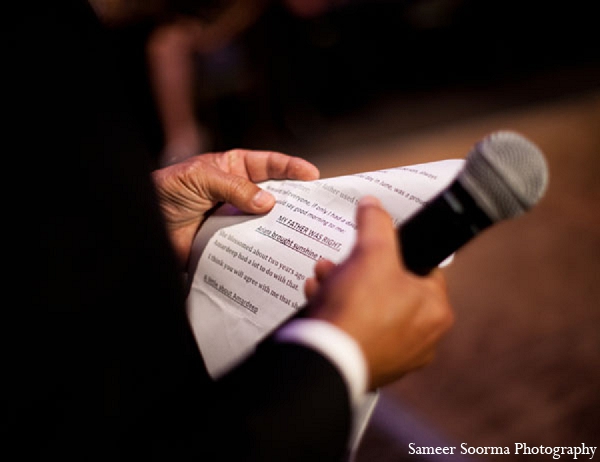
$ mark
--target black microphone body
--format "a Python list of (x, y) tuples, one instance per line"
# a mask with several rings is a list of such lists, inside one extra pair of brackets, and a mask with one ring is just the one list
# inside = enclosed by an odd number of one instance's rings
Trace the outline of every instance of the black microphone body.
[(519, 134), (508, 131), (501, 131), (488, 136), (475, 145), (467, 157), (464, 167), (452, 183), (400, 225), (398, 233), (404, 265), (412, 272), (422, 276), (427, 274), (477, 235), (496, 222), (522, 214), (539, 200), (547, 189), (548, 173), (545, 158), (537, 146)]
[(459, 182), (455, 180), (450, 187), (430, 201), (416, 214), (399, 228), (399, 233), (404, 263), (409, 270), (418, 275), (426, 275), (453, 253), (485, 229), (492, 225), (493, 221), (480, 208), (469, 194)]

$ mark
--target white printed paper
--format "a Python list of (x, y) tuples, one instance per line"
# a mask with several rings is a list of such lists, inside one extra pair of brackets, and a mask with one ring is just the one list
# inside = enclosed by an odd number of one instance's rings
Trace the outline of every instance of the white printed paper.
[(451, 182), (463, 166), (464, 159), (448, 160), (305, 182), (288, 180), (264, 182), (260, 185), (276, 197), (276, 205), (268, 214), (260, 216), (240, 215), (230, 207), (223, 207), (205, 222), (193, 242), (190, 291), (188, 297), (188, 314), (198, 345), (210, 374), (217, 378), (252, 351), (256, 344), (302, 307), (306, 300), (303, 289), (306, 279), (312, 276), (315, 263), (322, 257), (340, 263), (351, 251), (355, 237), (355, 215), (357, 200), (366, 195), (377, 196), (398, 225)]

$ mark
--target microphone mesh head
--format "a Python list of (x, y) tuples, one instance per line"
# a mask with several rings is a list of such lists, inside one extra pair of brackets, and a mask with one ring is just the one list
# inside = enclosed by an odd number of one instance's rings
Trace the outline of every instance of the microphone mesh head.
[(488, 136), (476, 144), (467, 157), (463, 171), (459, 175), (458, 180), (488, 216), (493, 221), (503, 220), (520, 215), (538, 202), (545, 193), (548, 183), (548, 170), (546, 161), (541, 151), (534, 143), (517, 133), (509, 131), (499, 131)]

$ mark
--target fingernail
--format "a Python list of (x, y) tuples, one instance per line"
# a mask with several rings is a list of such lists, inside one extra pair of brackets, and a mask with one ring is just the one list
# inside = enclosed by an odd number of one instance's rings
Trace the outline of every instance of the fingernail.
[(263, 208), (269, 205), (275, 201), (274, 197), (269, 193), (263, 190), (258, 191), (252, 200), (253, 203), (256, 207)]

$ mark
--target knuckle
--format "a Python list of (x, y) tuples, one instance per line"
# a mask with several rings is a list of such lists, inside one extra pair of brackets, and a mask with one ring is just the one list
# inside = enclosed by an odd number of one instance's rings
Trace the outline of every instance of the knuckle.
[(438, 307), (435, 315), (436, 319), (436, 323), (437, 327), (440, 332), (444, 332), (450, 329), (453, 325), (455, 321), (455, 316), (453, 311), (450, 306), (448, 302), (442, 301), (444, 302), (438, 303)]
[(455, 321), (455, 315), (453, 311), (448, 307), (443, 314), (442, 325), (444, 331), (448, 330), (454, 325)]
[(227, 161), (227, 163), (230, 169), (237, 165), (241, 162), (243, 162), (245, 150), (238, 148), (234, 148), (225, 152), (224, 155)]

